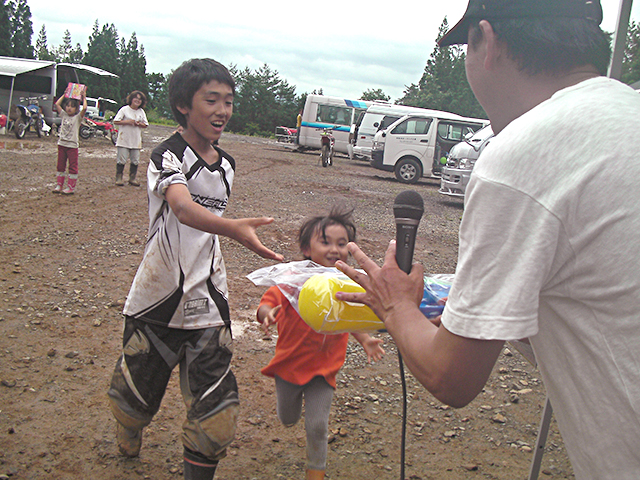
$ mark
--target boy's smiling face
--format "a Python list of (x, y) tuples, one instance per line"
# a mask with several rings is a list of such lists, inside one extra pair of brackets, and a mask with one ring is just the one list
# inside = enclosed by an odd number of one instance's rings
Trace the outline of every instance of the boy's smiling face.
[(232, 89), (229, 85), (213, 80), (204, 84), (194, 94), (191, 107), (178, 106), (178, 110), (187, 118), (187, 127), (185, 130), (189, 137), (211, 144), (219, 139), (233, 112), (233, 100), (234, 98)]

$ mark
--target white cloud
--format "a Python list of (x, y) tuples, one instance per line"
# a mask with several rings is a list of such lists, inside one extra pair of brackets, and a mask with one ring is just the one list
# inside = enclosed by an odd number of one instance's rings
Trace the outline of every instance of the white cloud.
[[(70, 31), (73, 44), (79, 43), (85, 51), (96, 19), (100, 25), (113, 24), (126, 41), (134, 32), (145, 50), (148, 72), (168, 73), (185, 60), (196, 57), (212, 57), (224, 64), (255, 69), (266, 63), (301, 94), (321, 87), (326, 94), (355, 98), (368, 88), (380, 88), (394, 99), (401, 97), (405, 86), (418, 82), (433, 48), (440, 24), (446, 15), (451, 26), (462, 16), (468, 0), (451, 0), (444, 2), (410, 0), (391, 8), (384, 9), (364, 1), (321, 4), (310, 2), (295, 2), (284, 5), (248, 0), (238, 0), (221, 8), (219, 3), (182, 0), (167, 8), (164, 2), (141, 0), (134, 2), (112, 0), (107, 8), (96, 14), (94, 9), (64, 9), (49, 0), (28, 0), (34, 26), (34, 44), (41, 27), (45, 25), (49, 46), (60, 46), (65, 29)], [(620, 0), (603, 0), (604, 14), (603, 28), (609, 32), (615, 29)], [(640, 1), (632, 11), (632, 18), (640, 18)]]

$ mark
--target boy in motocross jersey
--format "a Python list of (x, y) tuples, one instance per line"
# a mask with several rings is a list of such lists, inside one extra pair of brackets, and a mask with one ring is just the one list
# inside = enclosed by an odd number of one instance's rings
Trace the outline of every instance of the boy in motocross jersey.
[(141, 447), (142, 431), (158, 410), (174, 367), (180, 364), (181, 390), (187, 409), (187, 418), (183, 425), (184, 479), (209, 480), (213, 478), (219, 460), (225, 456), (227, 447), (234, 438), (238, 408), (238, 392), (235, 378), (230, 368), (232, 338), (225, 265), (221, 254), (218, 234), (232, 238), (265, 258), (282, 261), (283, 257), (263, 246), (256, 233), (256, 228), (271, 223), (273, 218), (226, 219), (222, 217), (230, 195), (235, 172), (235, 160), (216, 145), (232, 114), (235, 84), (226, 67), (211, 59), (193, 59), (184, 63), (172, 74), (169, 84), (169, 98), (173, 113), (183, 130), (174, 134), (153, 150), (148, 170), (149, 224), (148, 239), (143, 259), (135, 277), (124, 308), (125, 322), (122, 354), (117, 362), (108, 394), (112, 411), (117, 421), (117, 439), (121, 453), (130, 457), (137, 456)]

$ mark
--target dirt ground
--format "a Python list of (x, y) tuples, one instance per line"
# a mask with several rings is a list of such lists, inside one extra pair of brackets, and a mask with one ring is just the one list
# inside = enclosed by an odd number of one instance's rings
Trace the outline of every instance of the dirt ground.
[[(111, 373), (120, 351), (123, 304), (144, 249), (147, 226), (145, 178), (141, 188), (114, 186), (115, 148), (103, 137), (81, 142), (79, 180), (75, 196), (53, 195), (56, 158), (56, 137), (39, 139), (31, 132), (21, 142), (10, 136), (0, 136), (0, 161), (3, 179), (0, 190), (0, 474), (0, 479), (120, 480), (137, 479), (169, 480), (182, 478), (180, 431), (185, 412), (175, 374), (157, 417), (145, 431), (139, 459), (121, 458), (115, 442), (115, 424), (105, 400)], [(515, 349), (506, 347), (483, 393), (467, 407), (457, 410), (441, 405), (407, 373), (408, 406), (404, 465), (406, 479), (527, 479), (546, 393), (537, 371)], [(264, 243), (290, 260), (300, 260), (294, 239), (301, 220), (326, 211), (336, 202), (355, 207), (359, 244), (379, 261), (395, 232), (391, 205), (396, 195), (408, 187), (361, 161), (338, 156), (333, 167), (322, 168), (317, 154), (294, 152), (269, 140), (225, 134), (220, 145), (237, 160), (237, 174), (227, 216), (274, 216), (275, 223), (259, 231)], [(303, 479), (305, 467), (305, 440), (303, 422), (289, 429), (278, 424), (273, 381), (259, 373), (274, 352), (275, 338), (264, 338), (253, 319), (263, 289), (246, 280), (247, 274), (270, 263), (224, 238), (223, 249), (229, 275), (230, 299), (235, 341), (234, 369), (240, 387), (241, 411), (236, 439), (218, 469), (217, 480)], [(390, 335), (381, 334), (387, 354), (381, 362), (369, 365), (359, 344), (351, 341), (344, 369), (340, 372), (331, 414), (327, 477), (338, 480), (401, 478), (402, 389), (397, 353)], [(438, 181), (426, 178), (414, 187), (425, 199), (425, 214), (421, 222), (415, 256), (430, 273), (454, 273), (457, 252), (457, 234), (463, 202), (437, 194)], [(552, 423), (539, 478), (574, 478), (556, 425)], [(172, 129), (152, 126), (144, 132), (141, 172), (145, 173), (150, 151)]]

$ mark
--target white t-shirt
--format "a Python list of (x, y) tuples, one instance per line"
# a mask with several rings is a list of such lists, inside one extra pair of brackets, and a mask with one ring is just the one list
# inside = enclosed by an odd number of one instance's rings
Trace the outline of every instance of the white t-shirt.
[(79, 130), (83, 117), (83, 116), (78, 113), (70, 117), (63, 108), (59, 113), (61, 120), (59, 135), (58, 145), (70, 148), (79, 148)]
[(176, 133), (153, 150), (147, 171), (149, 207), (149, 225), (148, 238), (143, 259), (136, 274), (125, 305), (124, 314), (152, 323), (180, 329), (198, 329), (230, 324), (226, 270), (221, 251), (218, 236), (182, 224), (170, 208), (164, 196), (166, 189), (175, 182), (186, 185), (194, 201), (217, 215), (222, 216), (226, 208), (231, 191), (235, 170), (235, 160), (216, 146), (221, 159), (215, 165), (208, 165), (186, 142), (180, 134)]
[[(123, 147), (133, 149), (142, 149), (142, 129), (134, 125), (117, 125), (118, 133), (116, 144), (117, 147)], [(146, 114), (142, 108), (134, 109), (127, 105), (120, 109), (114, 118), (114, 122), (117, 121), (132, 119), (138, 122), (142, 122), (148, 125)]]
[(464, 214), (460, 229), (460, 250), (456, 276), (441, 322), (449, 331), (468, 338), (512, 340), (529, 336), (577, 479), (637, 479), (640, 474), (640, 199), (640, 94), (616, 81), (600, 77), (557, 92), (554, 96), (512, 122), (488, 146), (476, 164), (466, 194)]

